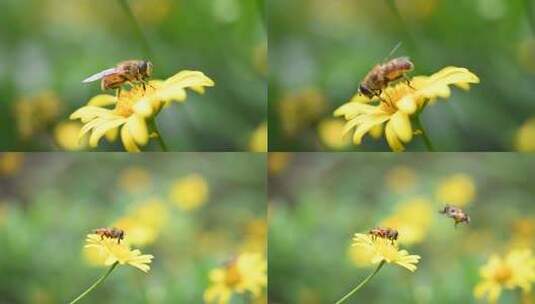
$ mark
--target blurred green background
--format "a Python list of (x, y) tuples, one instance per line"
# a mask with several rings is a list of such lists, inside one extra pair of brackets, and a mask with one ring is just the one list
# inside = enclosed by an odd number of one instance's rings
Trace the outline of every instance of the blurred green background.
[[(266, 120), (266, 99), (267, 47), (263, 0), (127, 0), (150, 48), (149, 55), (119, 0), (84, 0), (74, 1), (52, 0), (3, 0), (0, 4), (0, 122), (0, 150), (19, 151), (48, 151), (65, 149), (57, 139), (57, 133), (73, 137), (71, 130), (59, 128), (72, 112), (86, 103), (90, 97), (100, 93), (100, 84), (83, 85), (81, 81), (90, 75), (113, 66), (123, 60), (149, 58), (155, 65), (153, 79), (166, 79), (181, 70), (200, 70), (215, 81), (216, 87), (208, 89), (202, 97), (192, 92), (185, 104), (175, 104), (158, 116), (160, 128), (172, 151), (196, 151), (247, 150), (254, 130)], [(120, 142), (108, 145), (100, 143), (98, 150), (122, 150)], [(153, 144), (144, 150), (158, 150), (157, 144)]]
[[(0, 265), (0, 303), (65, 303), (73, 299), (94, 282), (107, 268), (91, 266), (83, 253), (85, 236), (94, 228), (110, 226), (120, 220), (132, 229), (125, 228), (127, 239), (133, 240), (135, 228), (146, 232), (143, 245), (132, 245), (143, 253), (155, 255), (150, 271), (146, 274), (130, 266), (120, 266), (96, 289), (79, 303), (201, 303), (204, 290), (209, 286), (208, 274), (213, 268), (221, 266), (243, 252), (266, 253), (265, 156), (260, 154), (162, 153), (135, 156), (118, 153), (95, 154), (36, 153), (30, 154), (0, 154)], [(247, 296), (234, 296), (231, 303), (248, 303)]]
[[(363, 267), (356, 252), (349, 250), (353, 233), (364, 233), (376, 226), (400, 227), (400, 248), (422, 257), (416, 272), (412, 273), (398, 266), (387, 264), (372, 280), (346, 303), (480, 303), (473, 297), (473, 288), (480, 281), (479, 270), (492, 254), (503, 255), (513, 248), (534, 248), (535, 218), (535, 190), (532, 185), (535, 174), (535, 156), (504, 153), (409, 154), (395, 155), (391, 153), (361, 154), (270, 154), (269, 161), (270, 174), (269, 183), (269, 303), (333, 303), (348, 292), (373, 271), (374, 267)], [(452, 220), (437, 213), (445, 202), (463, 207), (473, 220), (469, 225), (461, 224), (455, 229)], [(519, 288), (512, 290), (504, 290), (499, 303), (521, 303)], [(524, 303), (533, 303), (533, 298), (526, 298)]]
[[(415, 64), (415, 70), (410, 75), (430, 75), (444, 67), (452, 65), (467, 68), (480, 77), (481, 83), (473, 86), (469, 93), (453, 88), (453, 93), (447, 102), (440, 102), (426, 109), (421, 119), (437, 151), (509, 151), (517, 148), (517, 131), (528, 119), (535, 116), (535, 92), (532, 87), (535, 80), (535, 3), (530, 0), (385, 0), (376, 1), (356, 0), (325, 1), (321, 0), (271, 0), (269, 4), (269, 139), (270, 151), (352, 150), (375, 151), (389, 151), (384, 139), (376, 140), (367, 137), (360, 147), (337, 143), (341, 127), (340, 122), (328, 124), (335, 109), (349, 100), (355, 93), (361, 80), (374, 65), (381, 62), (399, 41), (403, 45), (393, 56), (409, 56)], [(408, 151), (426, 150), (418, 136), (408, 146)], [(532, 151), (535, 135), (535, 120), (529, 130)]]

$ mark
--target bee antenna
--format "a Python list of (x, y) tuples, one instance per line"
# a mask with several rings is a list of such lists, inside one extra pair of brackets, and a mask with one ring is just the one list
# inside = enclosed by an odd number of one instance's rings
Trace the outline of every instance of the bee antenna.
[(402, 41), (399, 41), (390, 52), (384, 59), (383, 62), (387, 61), (401, 46), (402, 45)]

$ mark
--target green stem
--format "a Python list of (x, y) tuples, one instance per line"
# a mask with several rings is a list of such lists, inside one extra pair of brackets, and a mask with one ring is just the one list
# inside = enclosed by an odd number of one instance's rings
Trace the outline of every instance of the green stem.
[(68, 303), (71, 304), (75, 303), (77, 302), (84, 297), (90, 292), (94, 289), (106, 279), (116, 267), (118, 264), (118, 262), (115, 262), (108, 270), (105, 274), (100, 277), (97, 281), (81, 294), (76, 298), (70, 302)]
[(385, 263), (385, 260), (384, 260), (380, 262), (380, 263), (373, 273), (372, 273), (367, 277), (358, 285), (343, 297), (334, 304), (339, 304), (343, 303), (356, 292), (363, 286), (373, 277), (375, 276)]
[(435, 150), (432, 143), (427, 135), (427, 134), (420, 120), (419, 114), (417, 114), (414, 119), (415, 124), (417, 128), (421, 131), (422, 138), (428, 151), (430, 152), (434, 152)]
[(131, 24), (135, 31), (138, 38), (142, 45), (143, 50), (147, 58), (144, 59), (149, 59), (153, 60), (152, 56), (152, 52), (149, 44), (145, 36), (141, 27), (137, 21), (135, 16), (130, 6), (127, 1), (128, 0), (118, 0), (119, 3), (125, 12)]
[(167, 146), (163, 138), (162, 137), (155, 119), (154, 117), (150, 122), (150, 124), (153, 130), (157, 135), (157, 137), (160, 147), (162, 150), (162, 151), (166, 152), (168, 151)]

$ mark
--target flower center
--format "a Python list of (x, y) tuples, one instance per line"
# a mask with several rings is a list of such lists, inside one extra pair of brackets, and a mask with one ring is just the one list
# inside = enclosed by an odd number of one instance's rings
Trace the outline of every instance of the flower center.
[(115, 113), (121, 116), (126, 117), (131, 116), (134, 112), (133, 107), (136, 102), (145, 96), (145, 95), (152, 87), (146, 85), (146, 89), (144, 90), (141, 85), (135, 85), (132, 89), (128, 90), (123, 90), (120, 95), (116, 104)]
[(494, 276), (494, 280), (500, 283), (504, 283), (511, 279), (511, 275), (512, 277), (512, 272), (510, 268), (504, 265), (502, 265), (495, 271)]
[(225, 281), (226, 285), (230, 287), (235, 287), (241, 280), (241, 275), (236, 264), (235, 263), (233, 264), (228, 266), (226, 270), (226, 274)]
[(401, 100), (405, 96), (411, 93), (414, 90), (405, 83), (399, 83), (391, 87), (386, 88), (383, 93), (381, 97), (385, 100), (381, 102), (381, 109), (386, 112), (393, 114), (398, 110), (397, 106), (397, 102)]

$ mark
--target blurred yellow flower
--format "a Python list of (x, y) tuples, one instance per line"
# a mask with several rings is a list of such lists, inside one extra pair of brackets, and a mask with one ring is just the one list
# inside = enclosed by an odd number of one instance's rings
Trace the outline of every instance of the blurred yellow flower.
[(283, 97), (280, 101), (278, 108), (282, 128), (285, 134), (289, 137), (293, 137), (314, 122), (318, 120), (327, 107), (327, 104), (325, 98), (321, 92), (314, 88), (307, 88), (295, 93), (289, 94)]
[(535, 152), (535, 117), (529, 119), (517, 130), (515, 140), (515, 147), (517, 151), (524, 152)]
[(535, 73), (535, 59), (533, 55), (535, 52), (535, 39), (530, 36), (530, 37), (521, 41), (518, 46), (517, 51), (517, 58), (519, 65), (519, 67), (531, 73)]
[(338, 108), (334, 113), (335, 116), (342, 116), (348, 121), (345, 126), (344, 133), (354, 130), (353, 137), (354, 144), (360, 145), (364, 135), (368, 133), (372, 128), (386, 124), (384, 131), (387, 142), (393, 151), (404, 151), (404, 145), (412, 140), (414, 132), (411, 122), (411, 117), (418, 117), (428, 103), (440, 98), (449, 98), (451, 91), (448, 85), (455, 85), (464, 89), (469, 88), (470, 83), (479, 83), (479, 78), (467, 69), (449, 66), (430, 76), (417, 76), (411, 79), (409, 84), (401, 82), (386, 88), (382, 93), (379, 100), (376, 96), (371, 100), (362, 95), (358, 94), (352, 98), (352, 100)]
[(139, 0), (131, 2), (131, 6), (132, 10), (136, 17), (136, 19), (140, 21), (140, 23), (149, 25), (158, 24), (162, 23), (168, 17), (170, 13), (173, 9), (173, 1), (169, 0)]
[(166, 205), (157, 199), (150, 199), (138, 206), (125, 216), (117, 220), (112, 226), (124, 230), (128, 238), (128, 243), (137, 246), (144, 246), (154, 242), (168, 221), (168, 211)]
[(353, 246), (364, 251), (373, 253), (370, 260), (371, 264), (378, 264), (383, 261), (387, 263), (393, 263), (405, 268), (412, 272), (414, 272), (417, 268), (416, 264), (420, 261), (420, 256), (416, 255), (411, 255), (405, 250), (399, 250), (397, 244), (383, 238), (376, 238), (372, 239), (368, 234), (355, 233), (353, 239)]
[(463, 207), (474, 200), (476, 195), (476, 187), (473, 178), (469, 175), (463, 173), (459, 173), (447, 177), (441, 181), (436, 192), (436, 198), (439, 202), (447, 204), (451, 204), (459, 207)]
[(262, 255), (253, 253), (244, 253), (239, 255), (236, 259), (227, 264), (226, 266), (214, 269), (210, 273), (211, 286), (204, 291), (204, 301), (207, 303), (213, 303), (224, 304), (229, 303), (232, 294), (242, 294), (246, 292), (250, 292), (254, 298), (261, 296), (262, 289), (267, 286), (267, 261)]
[(63, 150), (70, 151), (77, 151), (85, 149), (87, 146), (87, 136), (82, 139), (79, 138), (79, 134), (81, 130), (83, 125), (78, 122), (64, 121), (55, 126), (54, 133), (54, 138), (59, 148)]
[(118, 186), (123, 190), (129, 193), (137, 193), (145, 191), (151, 186), (151, 177), (148, 171), (141, 167), (136, 166), (132, 166), (123, 170), (120, 174), (118, 181)]
[(411, 168), (407, 166), (402, 165), (396, 166), (391, 169), (386, 173), (385, 180), (386, 184), (390, 190), (398, 194), (406, 192), (412, 189), (415, 185), (417, 181), (417, 176), (415, 171)]
[(209, 199), (209, 186), (205, 178), (198, 174), (191, 174), (177, 180), (172, 184), (170, 192), (170, 198), (177, 206), (186, 211), (189, 211), (197, 208), (203, 205)]
[(512, 250), (503, 258), (497, 255), (491, 256), (487, 264), (481, 267), (480, 274), (482, 281), (475, 286), (474, 291), (474, 296), (478, 299), (486, 298), (489, 302), (494, 303), (498, 300), (504, 288), (509, 289), (521, 288), (524, 293), (531, 291), (531, 285), (535, 280), (535, 259), (532, 254), (531, 250)]
[(401, 244), (410, 245), (422, 242), (426, 236), (430, 227), (434, 213), (431, 202), (425, 198), (417, 197), (405, 202), (398, 204), (393, 215), (383, 220), (379, 225), (383, 227), (390, 227), (396, 229), (399, 233), (398, 242)]
[(515, 219), (512, 225), (512, 237), (510, 245), (511, 248), (531, 248), (535, 244), (533, 236), (535, 235), (535, 218), (531, 217), (532, 218), (519, 218)]
[(144, 272), (148, 272), (150, 269), (149, 265), (154, 257), (151, 255), (142, 255), (140, 251), (136, 249), (132, 251), (125, 242), (118, 243), (116, 239), (105, 238), (101, 239), (100, 235), (94, 234), (88, 234), (86, 240), (85, 248), (93, 248), (102, 262), (102, 265), (109, 266), (117, 262), (122, 265), (128, 264)]
[(268, 170), (269, 174), (274, 175), (275, 175), (283, 171), (287, 166), (291, 158), (292, 158), (292, 154), (287, 152), (270, 152), (268, 155)]
[(257, 218), (259, 219), (254, 219), (248, 222), (245, 229), (246, 233), (245, 237), (245, 241), (242, 247), (242, 251), (251, 252), (265, 252), (267, 245), (267, 226), (266, 219), (262, 218)]
[(15, 174), (19, 171), (23, 164), (24, 160), (24, 155), (23, 153), (13, 152), (6, 152), (0, 154), (0, 175), (11, 175)]
[(260, 124), (252, 134), (249, 143), (249, 151), (254, 152), (267, 152), (268, 146), (267, 148), (268, 142), (268, 130), (267, 123), (265, 122)]
[[(122, 92), (119, 97), (104, 94), (95, 96), (83, 107), (71, 114), (70, 119), (79, 119), (85, 124), (80, 133), (80, 138), (90, 131), (89, 144), (93, 148), (97, 147), (99, 141), (102, 136), (107, 135), (109, 140), (114, 141), (120, 131), (121, 139), (126, 150), (130, 152), (140, 152), (140, 147), (148, 143), (150, 134), (157, 130), (150, 130), (147, 123), (152, 123), (161, 110), (173, 101), (184, 102), (187, 96), (185, 88), (189, 88), (199, 93), (204, 93), (204, 87), (210, 87), (214, 85), (213, 81), (201, 72), (195, 71), (182, 71), (164, 81), (160, 80), (151, 80), (145, 90), (139, 85), (134, 86), (131, 90)], [(114, 109), (107, 109), (106, 106), (114, 106)]]
[(54, 123), (61, 113), (61, 102), (56, 94), (51, 91), (44, 91), (32, 97), (25, 97), (17, 101), (14, 105), (14, 115), (16, 120), (19, 136), (24, 140), (26, 140)]
[(349, 137), (344, 136), (343, 131), (345, 124), (343, 120), (330, 118), (328, 119), (324, 119), (319, 123), (318, 128), (318, 135), (321, 141), (326, 148), (334, 150), (342, 150), (346, 148), (352, 144)]

